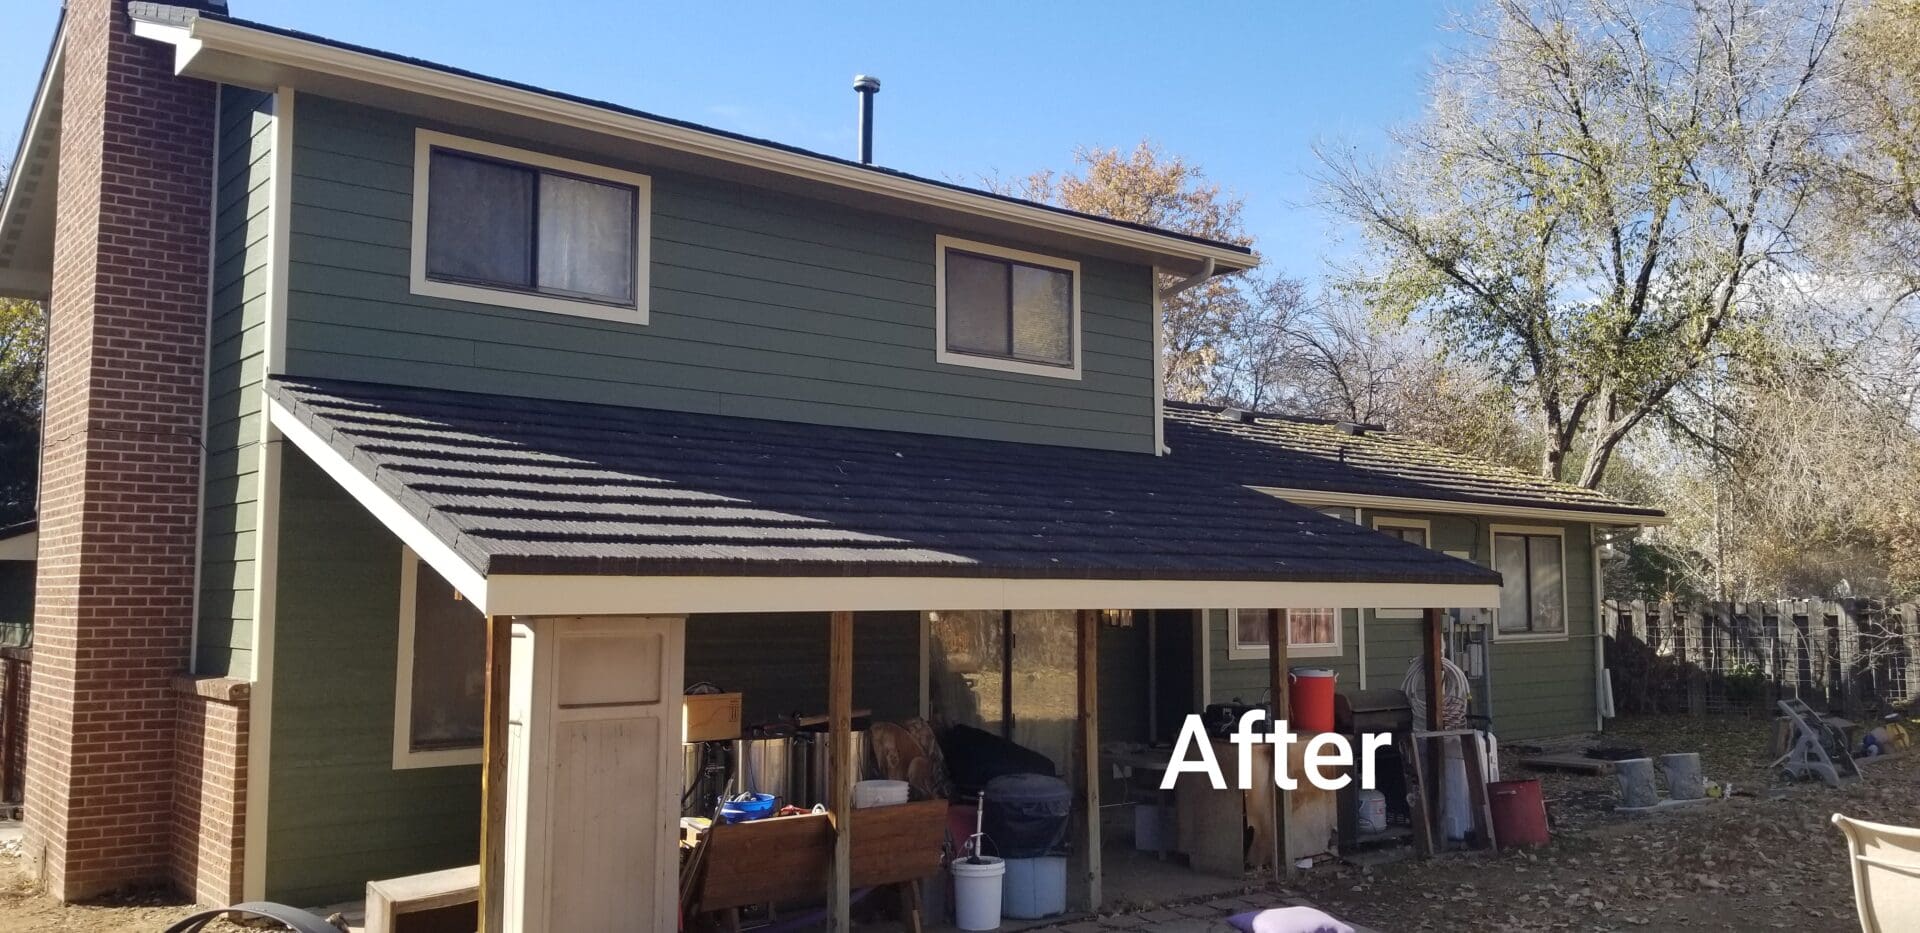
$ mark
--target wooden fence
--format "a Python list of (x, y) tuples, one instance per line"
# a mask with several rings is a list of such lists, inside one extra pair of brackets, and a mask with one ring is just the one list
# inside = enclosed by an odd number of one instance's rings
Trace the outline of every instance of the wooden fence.
[(1797, 696), (1815, 707), (1853, 718), (1907, 706), (1920, 697), (1920, 606), (1861, 599), (1835, 601), (1795, 600), (1686, 604), (1608, 601), (1602, 616), (1616, 711), (1624, 713), (1690, 712), (1772, 712), (1778, 699)]

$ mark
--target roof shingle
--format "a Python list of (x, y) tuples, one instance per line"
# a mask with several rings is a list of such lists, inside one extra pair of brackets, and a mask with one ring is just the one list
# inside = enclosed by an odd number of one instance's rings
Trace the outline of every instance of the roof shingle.
[(271, 396), (483, 574), (908, 576), (1497, 584), (1496, 573), (1254, 492), (1175, 458), (326, 380), (277, 378), (270, 385)]
[(1664, 516), (1662, 510), (1629, 504), (1581, 486), (1549, 480), (1375, 427), (1351, 434), (1332, 422), (1255, 413), (1244, 420), (1218, 407), (1168, 402), (1164, 435), (1175, 460), (1205, 462), (1225, 480), (1252, 486), (1310, 490), (1653, 517)]

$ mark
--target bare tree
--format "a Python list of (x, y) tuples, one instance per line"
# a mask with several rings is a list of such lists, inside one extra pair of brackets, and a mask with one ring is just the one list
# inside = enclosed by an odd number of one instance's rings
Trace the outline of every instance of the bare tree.
[(1676, 387), (1699, 377), (1743, 340), (1756, 284), (1786, 267), (1796, 252), (1805, 192), (1797, 183), (1817, 146), (1824, 115), (1817, 105), (1840, 10), (1836, 4), (1714, 0), (1632, 3), (1609, 0), (1497, 0), (1460, 25), (1468, 40), (1439, 66), (1426, 118), (1396, 135), (1400, 157), (1385, 167), (1323, 150), (1324, 205), (1361, 228), (1372, 247), (1371, 261), (1352, 277), (1359, 294), (1385, 314), (1425, 323), (1455, 351), (1482, 360), (1528, 401), (1544, 435), (1539, 472), (1597, 487), (1620, 444), (1665, 408)]

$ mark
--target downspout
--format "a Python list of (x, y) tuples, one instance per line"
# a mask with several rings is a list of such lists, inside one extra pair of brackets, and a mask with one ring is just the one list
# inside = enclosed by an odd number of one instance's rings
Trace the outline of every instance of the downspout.
[(1153, 294), (1152, 335), (1154, 376), (1153, 447), (1156, 456), (1163, 456), (1171, 452), (1164, 439), (1164, 406), (1165, 396), (1163, 352), (1164, 316), (1164, 302), (1212, 277), (1216, 270), (1216, 260), (1207, 257), (1197, 273), (1163, 288), (1157, 288)]

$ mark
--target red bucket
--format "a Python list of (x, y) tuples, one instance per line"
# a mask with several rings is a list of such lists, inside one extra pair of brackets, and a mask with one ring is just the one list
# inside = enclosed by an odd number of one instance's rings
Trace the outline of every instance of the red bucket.
[(1496, 840), (1500, 849), (1546, 845), (1550, 839), (1539, 780), (1529, 779), (1495, 782), (1487, 785), (1492, 822)]
[(1298, 734), (1332, 732), (1334, 728), (1335, 691), (1337, 676), (1332, 670), (1312, 668), (1295, 668), (1289, 671), (1289, 703), (1291, 718), (1290, 727)]

